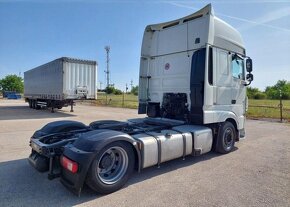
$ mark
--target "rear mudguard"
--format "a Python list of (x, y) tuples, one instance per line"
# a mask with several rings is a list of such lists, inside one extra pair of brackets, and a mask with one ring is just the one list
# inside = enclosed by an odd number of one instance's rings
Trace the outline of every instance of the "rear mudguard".
[(138, 169), (140, 172), (141, 166), (141, 154), (138, 148), (137, 143), (132, 137), (127, 134), (121, 132), (110, 130), (95, 130), (82, 134), (74, 143), (66, 145), (64, 151), (63, 155), (76, 162), (79, 164), (79, 169), (77, 173), (73, 174), (66, 169), (62, 169), (61, 177), (61, 181), (66, 187), (79, 196), (81, 192), (83, 186), (89, 169), (91, 164), (100, 150), (110, 143), (117, 141), (124, 141), (130, 143), (134, 148), (137, 156), (138, 164)]
[(32, 138), (39, 138), (46, 135), (62, 132), (66, 132), (75, 130), (88, 129), (89, 129), (89, 127), (80, 122), (67, 120), (63, 120), (61, 121), (57, 121), (51, 122), (42, 127), (41, 129), (36, 131), (32, 136)]

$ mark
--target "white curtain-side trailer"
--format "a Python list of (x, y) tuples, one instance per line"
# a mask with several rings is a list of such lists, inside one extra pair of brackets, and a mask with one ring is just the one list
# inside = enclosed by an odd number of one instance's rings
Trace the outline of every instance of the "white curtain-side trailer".
[(96, 90), (97, 68), (97, 62), (95, 61), (75, 59), (66, 57), (63, 57), (50, 62), (30, 70), (24, 73), (24, 95), (26, 102), (28, 102), (30, 108), (39, 109), (43, 106), (49, 107), (53, 110), (55, 108), (61, 109), (62, 107), (70, 105), (73, 106), (74, 100), (83, 99), (96, 99)]

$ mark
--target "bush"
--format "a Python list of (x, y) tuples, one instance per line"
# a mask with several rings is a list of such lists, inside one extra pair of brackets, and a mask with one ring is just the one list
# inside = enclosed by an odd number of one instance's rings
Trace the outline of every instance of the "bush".
[(108, 87), (106, 87), (105, 91), (107, 94), (111, 94), (120, 95), (122, 94), (122, 91), (118, 89), (114, 88), (116, 87), (110, 86)]
[(137, 86), (133, 86), (131, 90), (131, 93), (135, 95), (136, 97), (138, 94), (139, 87)]
[(249, 99), (264, 99), (266, 98), (266, 94), (263, 92), (262, 92), (257, 88), (248, 87), (247, 90), (247, 95)]
[(111, 86), (107, 87), (106, 86), (105, 92), (108, 94), (113, 94), (115, 92), (115, 88)]
[(117, 89), (115, 89), (114, 94), (117, 95), (121, 95), (123, 92), (121, 90)]
[(255, 93), (253, 97), (255, 99), (266, 99), (266, 97), (267, 97), (265, 93), (261, 92), (257, 92), (259, 93)]

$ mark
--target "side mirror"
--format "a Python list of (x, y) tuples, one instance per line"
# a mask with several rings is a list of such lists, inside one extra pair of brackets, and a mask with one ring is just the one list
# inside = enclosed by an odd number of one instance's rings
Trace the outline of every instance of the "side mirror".
[(246, 75), (246, 79), (250, 82), (254, 81), (253, 80), (253, 74), (250, 74), (250, 73)]
[(250, 73), (252, 72), (252, 59), (248, 58), (247, 60), (246, 58), (246, 71)]

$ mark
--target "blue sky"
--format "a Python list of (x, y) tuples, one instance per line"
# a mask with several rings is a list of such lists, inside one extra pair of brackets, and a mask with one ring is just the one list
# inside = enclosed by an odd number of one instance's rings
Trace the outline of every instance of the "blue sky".
[(139, 62), (142, 38), (145, 25), (167, 21), (182, 17), (192, 13), (209, 3), (212, 3), (216, 15), (230, 24), (241, 32), (247, 49), (247, 53), (254, 61), (254, 81), (251, 86), (263, 89), (268, 85), (274, 85), (278, 79), (290, 80), (290, 0), (251, 0), (231, 1), (227, 0), (199, 1), (169, 1), (149, 0), (145, 1), (121, 0), (70, 0), (54, 0), (50, 1), (36, 0), (27, 1), (23, 0), (0, 0), (0, 79), (9, 74), (18, 74), (37, 66), (63, 56), (87, 59), (97, 60), (99, 64), (98, 73), (98, 81), (105, 83), (105, 45), (111, 45), (111, 80), (118, 88), (125, 90), (125, 84), (133, 80), (134, 85), (138, 83)]

